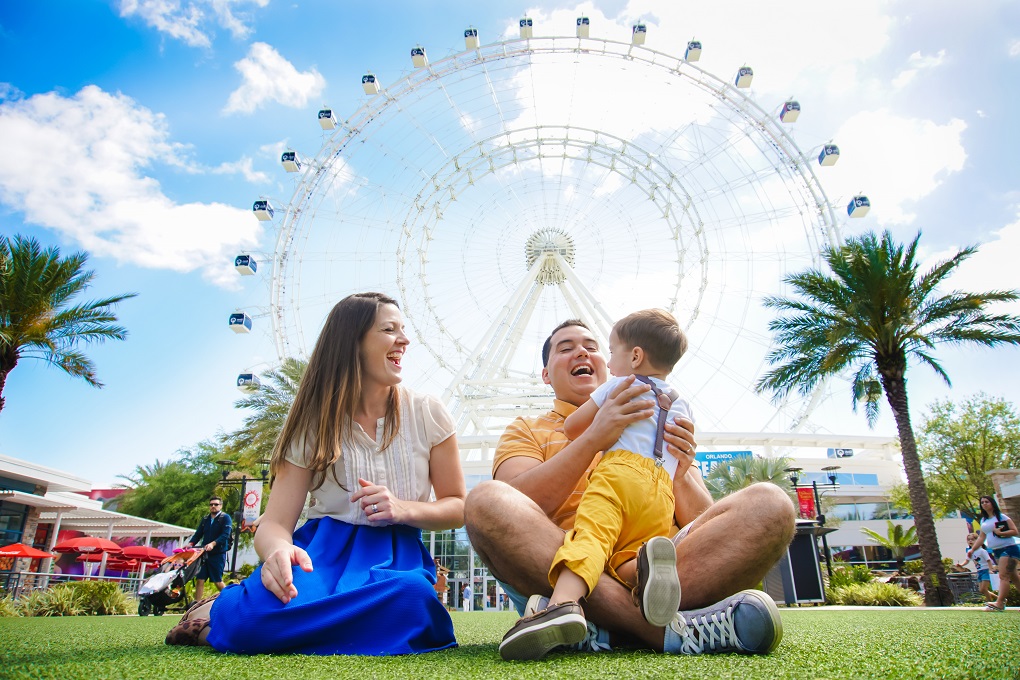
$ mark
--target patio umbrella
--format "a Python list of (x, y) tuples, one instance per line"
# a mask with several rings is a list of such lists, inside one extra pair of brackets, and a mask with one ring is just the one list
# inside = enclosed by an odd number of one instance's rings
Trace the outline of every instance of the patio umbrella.
[(112, 541), (103, 538), (84, 536), (65, 540), (53, 547), (54, 552), (69, 553), (75, 552), (88, 554), (97, 553), (101, 553), (120, 554), (122, 551), (121, 547)]
[(148, 562), (158, 562), (168, 557), (163, 552), (150, 546), (127, 546), (123, 548), (123, 558), (129, 558), (142, 559)]
[(16, 543), (0, 547), (0, 557), (40, 558), (47, 558), (54, 556), (51, 554), (21, 543)]

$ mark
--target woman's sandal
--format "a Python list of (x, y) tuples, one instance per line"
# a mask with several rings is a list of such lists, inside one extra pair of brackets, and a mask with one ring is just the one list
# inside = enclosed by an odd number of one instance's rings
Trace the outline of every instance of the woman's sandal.
[(182, 620), (169, 631), (165, 639), (165, 644), (169, 645), (190, 646), (205, 646), (209, 644), (203, 640), (202, 633), (209, 627), (209, 619), (196, 618), (189, 620)]
[(991, 612), (1004, 612), (1004, 608), (990, 602), (985, 605), (984, 611)]
[(164, 642), (168, 645), (193, 646), (204, 646), (208, 644), (202, 637), (203, 632), (208, 628), (210, 622), (209, 618), (189, 618), (205, 605), (213, 601), (220, 593), (216, 593), (193, 603), (187, 610), (180, 620), (168, 633)]

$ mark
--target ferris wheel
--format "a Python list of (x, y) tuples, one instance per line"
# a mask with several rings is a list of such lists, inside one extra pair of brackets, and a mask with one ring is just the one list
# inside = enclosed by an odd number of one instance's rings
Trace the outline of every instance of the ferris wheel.
[(460, 441), (490, 446), (511, 417), (548, 408), (552, 391), (542, 382), (540, 348), (551, 329), (566, 318), (582, 318), (605, 344), (614, 319), (641, 308), (660, 307), (672, 311), (690, 338), (690, 348), (672, 376), (691, 402), (701, 429), (724, 431), (792, 430), (802, 427), (814, 404), (811, 398), (774, 404), (754, 391), (770, 342), (762, 297), (781, 292), (783, 276), (819, 263), (820, 250), (839, 241), (839, 224), (815, 172), (839, 158), (834, 144), (801, 150), (789, 131), (801, 108), (792, 100), (764, 106), (747, 93), (754, 71), (745, 65), (723, 79), (698, 67), (701, 44), (691, 40), (684, 55), (670, 55), (644, 47), (645, 25), (636, 24), (631, 42), (590, 37), (587, 19), (580, 17), (573, 35), (535, 37), (531, 19), (523, 18), (519, 37), (481, 45), (476, 28), (464, 30), (464, 50), (430, 63), (422, 45), (409, 49), (413, 71), (386, 86), (371, 72), (363, 77), (364, 104), (344, 119), (330, 108), (318, 112), (324, 143), (314, 155), (288, 150), (281, 161), (298, 178), (291, 199), (275, 210), (265, 198), (254, 205), (260, 219), (274, 219), (278, 232), (272, 267), (270, 314), (278, 356), (306, 356), (329, 309), (345, 294), (376, 289), (399, 298), (413, 335), (404, 375), (412, 387), (443, 395), (458, 421)]

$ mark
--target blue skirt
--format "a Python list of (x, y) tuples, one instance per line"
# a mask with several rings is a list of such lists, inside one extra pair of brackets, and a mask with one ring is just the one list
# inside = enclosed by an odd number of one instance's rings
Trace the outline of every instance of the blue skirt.
[(380, 527), (352, 525), (328, 517), (308, 521), (293, 536), (294, 544), (308, 552), (314, 567), (310, 574), (294, 566), (293, 579), (299, 595), (286, 605), (262, 585), (260, 567), (242, 582), (224, 589), (212, 606), (208, 642), (219, 651), (249, 654), (278, 653), (378, 656), (427, 652), (456, 646), (451, 618), (435, 593), (435, 564), (421, 540), (420, 529), (404, 525)]

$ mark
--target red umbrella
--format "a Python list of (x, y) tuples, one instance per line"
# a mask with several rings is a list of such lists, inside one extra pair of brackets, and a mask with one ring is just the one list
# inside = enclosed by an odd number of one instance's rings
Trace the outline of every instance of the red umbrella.
[(84, 553), (103, 553), (120, 554), (122, 551), (121, 547), (115, 543), (107, 539), (95, 537), (84, 536), (65, 540), (53, 547), (54, 552), (69, 553), (73, 552)]
[(0, 557), (27, 557), (35, 559), (38, 558), (46, 558), (53, 557), (52, 554), (39, 550), (21, 543), (15, 543), (0, 548)]
[(141, 559), (148, 562), (159, 562), (167, 557), (163, 552), (155, 548), (148, 546), (127, 546), (123, 548), (123, 558), (134, 558)]
[(107, 568), (116, 571), (136, 571), (139, 567), (139, 561), (135, 559), (128, 560), (118, 559), (112, 559), (107, 563)]

